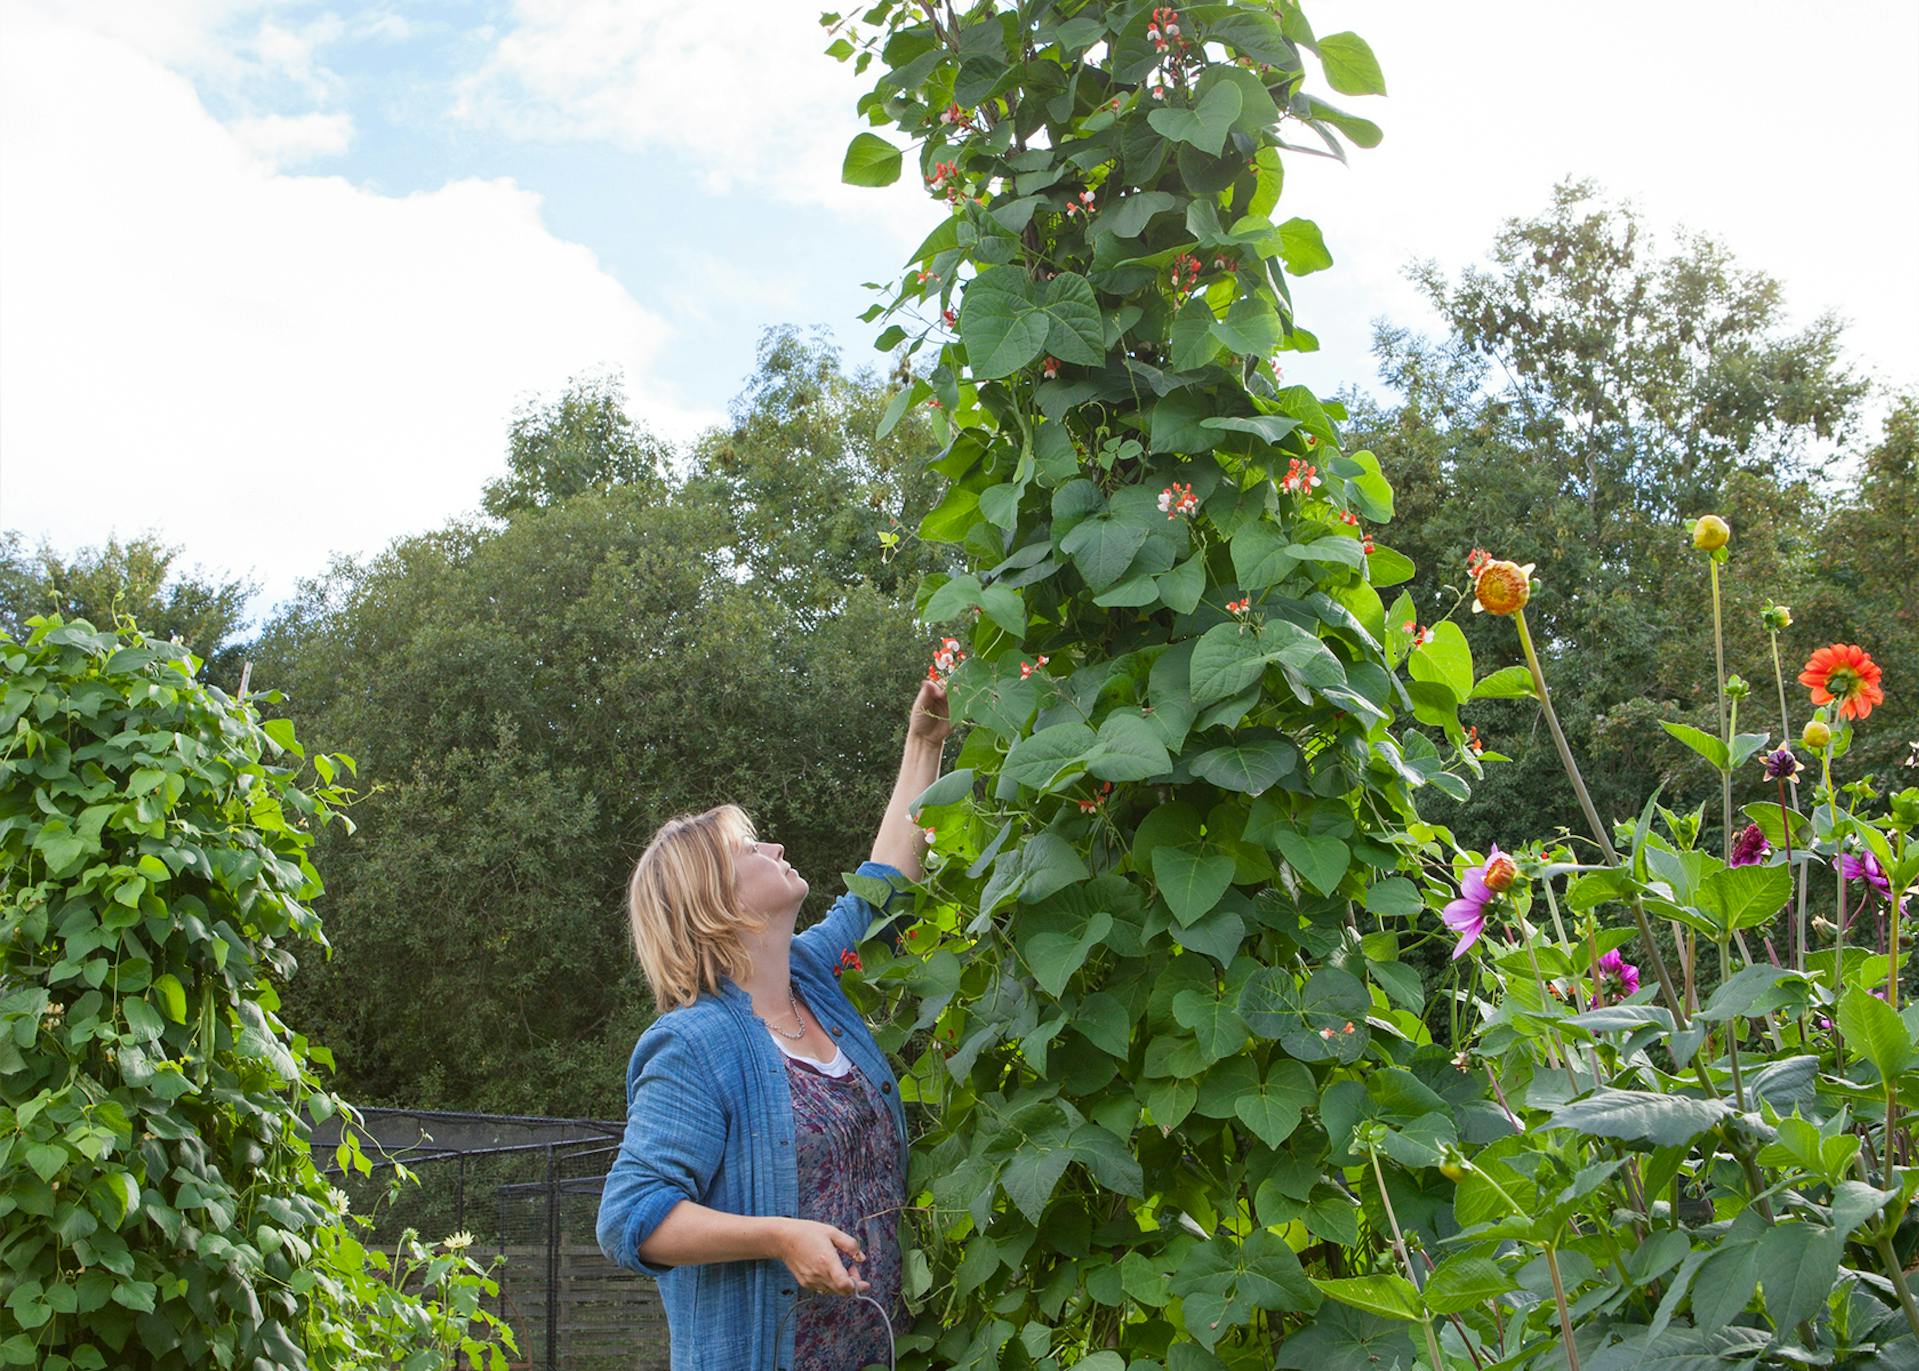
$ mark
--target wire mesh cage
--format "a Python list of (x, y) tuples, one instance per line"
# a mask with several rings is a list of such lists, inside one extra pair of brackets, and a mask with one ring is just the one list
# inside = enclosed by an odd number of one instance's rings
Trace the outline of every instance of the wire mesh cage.
[[(429, 1245), (458, 1231), (473, 1234), (472, 1256), (500, 1255), (498, 1315), (513, 1328), (520, 1353), (513, 1365), (532, 1371), (668, 1371), (668, 1329), (655, 1282), (608, 1262), (597, 1245), (596, 1222), (602, 1186), (625, 1127), (622, 1122), (365, 1108), (359, 1142), (374, 1168), (370, 1176), (338, 1172), (333, 1157), (341, 1136), (337, 1120), (313, 1131), (315, 1159), (349, 1198), (354, 1211), (377, 1216), (370, 1241), (390, 1253), (409, 1226)], [(395, 1161), (414, 1172), (419, 1184), (391, 1187)]]

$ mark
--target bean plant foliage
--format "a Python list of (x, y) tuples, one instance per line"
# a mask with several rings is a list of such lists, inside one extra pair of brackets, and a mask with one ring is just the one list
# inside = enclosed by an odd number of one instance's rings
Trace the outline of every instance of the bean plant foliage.
[[(853, 184), (886, 185), (914, 170), (949, 211), (867, 315), (907, 360), (884, 425), (923, 405), (943, 435), (944, 497), (916, 531), (958, 558), (920, 586), (922, 619), (958, 627), (933, 660), (965, 735), (953, 768), (917, 800), (930, 850), (903, 956), (877, 946), (846, 980), (909, 1066), (901, 1087), (920, 1106), (903, 1232), (909, 1328), (900, 1366), (1175, 1371), (1556, 1366), (1919, 1365), (1919, 1310), (1905, 1276), (1919, 1173), (1902, 1113), (1919, 1103), (1919, 1012), (1901, 1006), (1901, 913), (1919, 872), (1919, 794), (1832, 780), (1880, 674), (1858, 645), (1836, 645), (1802, 674), (1822, 707), (1803, 739), (1824, 770), (1801, 789), (1793, 750), (1738, 722), (1751, 688), (1725, 665), (1719, 582), (1729, 532), (1715, 517), (1692, 534), (1709, 559), (1720, 727), (1668, 729), (1720, 773), (1722, 852), (1703, 849), (1701, 813), (1597, 814), (1558, 722), (1524, 612), (1535, 570), (1473, 550), (1470, 589), (1436, 624), (1414, 622), (1409, 561), (1386, 545), (1394, 492), (1373, 455), (1341, 446), (1341, 408), (1282, 380), (1283, 355), (1316, 345), (1293, 315), (1289, 279), (1331, 265), (1318, 228), (1282, 210), (1285, 158), (1373, 145), (1379, 129), (1326, 98), (1383, 94), (1370, 49), (1353, 33), (1317, 35), (1294, 3), (882, 3), (859, 16), (826, 15), (833, 56), (878, 75), (842, 173)], [(1485, 698), (1529, 701), (1545, 721), (1590, 831), (1470, 853), (1418, 812), (1425, 791), (1462, 798), (1486, 760), (1459, 712)], [(1470, 605), (1515, 624), (1514, 660), (1480, 675), (1455, 616)], [(1400, 954), (1435, 936), (1455, 940), (1449, 976), (1430, 986)], [(1782, 715), (1789, 713), (1773, 606), (1767, 619)], [(1733, 795), (1759, 789), (1736, 847)], [(1837, 881), (1834, 907), (1808, 915), (1808, 891)], [(1653, 922), (1675, 929), (1679, 971), (1663, 958)]]
[(917, 534), (958, 547), (969, 569), (922, 584), (922, 617), (973, 625), (944, 657), (955, 718), (970, 727), (953, 769), (918, 801), (932, 844), (921, 920), (902, 959), (874, 955), (863, 979), (903, 997), (888, 1046), (931, 1032), (906, 1084), (933, 1124), (915, 1150), (906, 1291), (922, 1318), (902, 1342), (902, 1366), (1131, 1368), (1367, 1367), (1414, 1355), (1406, 1326), (1384, 1313), (1332, 1302), (1321, 1287), (1371, 1270), (1363, 1239), (1388, 1229), (1378, 1190), (1356, 1183), (1359, 1126), (1384, 1120), (1388, 1183), (1403, 1222), (1443, 1227), (1452, 1186), (1436, 1169), (1441, 1147), (1510, 1131), (1483, 1078), (1462, 1074), (1429, 1036), (1420, 977), (1397, 960), (1400, 934), (1426, 906), (1416, 872), (1450, 857), (1448, 834), (1420, 823), (1415, 801), (1429, 786), (1460, 797), (1477, 768), (1457, 719), (1476, 682), (1457, 629), (1414, 647), (1408, 605), (1383, 598), (1412, 568), (1373, 534), (1393, 517), (1392, 489), (1370, 453), (1340, 450), (1337, 407), (1282, 379), (1275, 358), (1316, 344), (1293, 316), (1289, 279), (1331, 264), (1318, 227), (1280, 212), (1285, 156), (1374, 145), (1378, 128), (1309, 89), (1308, 57), (1336, 97), (1384, 92), (1370, 49), (1354, 33), (1316, 35), (1296, 5), (1040, 3), (954, 9), (880, 4), (852, 21), (829, 15), (835, 56), (882, 73), (860, 107), (875, 126), (847, 149), (846, 180), (878, 186), (901, 176), (907, 140), (929, 191), (951, 207), (869, 318), (891, 320), (879, 345), (932, 354), (883, 421), (925, 405), (944, 422), (946, 494)]
[[(22, 640), (0, 633), (0, 1223), (0, 1364), (43, 1368), (384, 1367), (504, 1366), (511, 1335), (479, 1302), (499, 1291), (455, 1237), (429, 1248), (408, 1231), (393, 1257), (357, 1237), (369, 1224), (319, 1172), (309, 1147), (310, 1125), (350, 1109), (321, 1080), (332, 1056), (281, 1020), (278, 985), (295, 971), (294, 945), (326, 941), (312, 903), (322, 884), (307, 855), (318, 826), (344, 821), (352, 759), (305, 751), (288, 719), (261, 720), (255, 706), (278, 695), (237, 699), (199, 679), (200, 661), (176, 643), (146, 640), (129, 622), (116, 631), (36, 616)], [(333, 1160), (367, 1174), (372, 1166), (350, 1126)]]

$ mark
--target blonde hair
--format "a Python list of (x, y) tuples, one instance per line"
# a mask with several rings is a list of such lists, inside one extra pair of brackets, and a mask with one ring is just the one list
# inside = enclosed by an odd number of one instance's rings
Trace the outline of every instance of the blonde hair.
[(660, 827), (638, 860), (629, 884), (629, 915), (636, 954), (660, 1013), (694, 1003), (702, 991), (718, 993), (721, 976), (742, 982), (750, 972), (750, 957), (740, 938), (741, 926), (756, 924), (744, 915), (736, 901), (736, 855), (757, 836), (749, 816), (737, 805), (723, 804), (700, 814), (675, 816)]

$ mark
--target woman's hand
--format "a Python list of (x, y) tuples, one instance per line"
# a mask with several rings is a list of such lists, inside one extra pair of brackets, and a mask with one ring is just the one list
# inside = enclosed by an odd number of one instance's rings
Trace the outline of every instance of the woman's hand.
[(931, 743), (942, 743), (952, 731), (945, 684), (930, 679), (922, 682), (911, 709), (908, 733), (909, 740), (918, 739)]
[(857, 1264), (849, 1268), (843, 1258), (850, 1257), (857, 1263), (866, 1260), (859, 1241), (830, 1224), (807, 1220), (791, 1219), (782, 1226), (778, 1256), (786, 1264), (801, 1288), (813, 1291), (850, 1295), (865, 1291), (870, 1283), (860, 1277)]

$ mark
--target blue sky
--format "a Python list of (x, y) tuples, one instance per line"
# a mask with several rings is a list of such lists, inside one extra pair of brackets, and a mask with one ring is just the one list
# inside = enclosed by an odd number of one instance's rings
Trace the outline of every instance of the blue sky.
[[(680, 441), (723, 419), (767, 324), (828, 325), (852, 363), (875, 361), (861, 282), (891, 276), (942, 211), (913, 184), (859, 191), (836, 180), (862, 83), (824, 55), (816, 8), (793, 0), (731, 0), (722, 8), (652, 0), (527, 0), (405, 4), (272, 0), (0, 0), (0, 525), (64, 549), (152, 530), (210, 569), (254, 575), (270, 604), (337, 554), (360, 555), (474, 510), (515, 407), (591, 370), (621, 374), (638, 418)], [(1319, 31), (1357, 29), (1379, 53), (1390, 95), (1366, 102), (1387, 140), (1346, 167), (1296, 158), (1281, 210), (1320, 221), (1336, 265), (1296, 283), (1296, 305), (1323, 350), (1287, 360), (1287, 376), (1326, 391), (1375, 379), (1367, 348), (1374, 319), (1432, 326), (1403, 269), (1416, 256), (1456, 272), (1483, 252), (1502, 218), (1538, 211), (1558, 178), (1590, 174), (1657, 226), (1715, 233), (1748, 265), (1779, 277), (1793, 318), (1840, 311), (1857, 364), (1890, 386), (1919, 383), (1919, 266), (1909, 242), (1919, 212), (1919, 8), (1906, 0), (1836, 0), (1811, 13), (1795, 0), (1620, 0), (1600, 8), (1529, 1), (1308, 0)]]
[[(854, 359), (880, 358), (869, 346), (874, 331), (856, 321), (871, 299), (859, 283), (895, 270), (905, 237), (877, 221), (787, 196), (769, 200), (746, 178), (715, 188), (698, 150), (684, 145), (635, 146), (634, 140), (564, 127), (512, 124), (505, 103), (495, 117), (449, 117), (516, 17), (510, 3), (436, 3), (400, 7), (313, 4), (278, 8), (283, 26), (324, 25), (313, 59), (330, 77), (305, 84), (270, 70), (239, 81), (199, 78), (196, 86), (210, 113), (225, 123), (343, 113), (353, 132), (344, 150), (305, 160), (300, 169), (342, 177), (389, 198), (434, 191), (451, 180), (504, 178), (540, 194), (542, 221), (558, 240), (586, 245), (627, 291), (674, 323), (674, 344), (657, 358), (651, 374), (704, 413), (721, 410), (751, 367), (753, 338), (770, 322), (828, 323)], [(230, 51), (244, 49), (262, 16), (241, 10), (216, 29), (215, 40)], [(822, 53), (824, 37), (791, 56), (828, 78), (843, 74)], [(861, 85), (847, 80), (841, 122), (845, 139), (857, 130), (850, 103)], [(921, 215), (929, 229), (939, 213), (929, 204)]]

